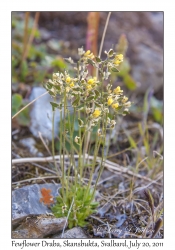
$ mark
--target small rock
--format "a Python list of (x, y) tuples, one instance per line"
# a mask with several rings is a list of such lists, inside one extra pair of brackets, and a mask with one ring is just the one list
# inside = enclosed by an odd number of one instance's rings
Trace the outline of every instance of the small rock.
[[(52, 139), (52, 107), (50, 103), (51, 102), (53, 102), (53, 97), (52, 99), (48, 93), (37, 100), (32, 104), (32, 108), (30, 113), (31, 123), (30, 127), (29, 128), (33, 135), (38, 138), (39, 137), (38, 132), (41, 132), (42, 136), (50, 140)], [(46, 90), (42, 87), (34, 87), (32, 90), (29, 100), (31, 101), (38, 97), (46, 92)], [(55, 110), (54, 129), (54, 136), (56, 137), (58, 134), (58, 124), (60, 120), (60, 114), (59, 110)]]
[(123, 225), (123, 224), (127, 218), (127, 215), (125, 214), (119, 214), (114, 217), (119, 221), (116, 223), (116, 227), (118, 228)]
[(39, 200), (42, 198), (41, 189), (45, 188), (51, 190), (51, 195), (54, 197), (58, 196), (58, 191), (60, 187), (60, 184), (57, 184), (48, 183), (44, 184), (36, 184), (23, 187), (12, 191), (12, 226), (16, 227), (25, 218), (32, 215), (39, 215), (48, 213), (52, 213), (49, 207), (47, 206), (42, 202)]
[(22, 139), (19, 141), (23, 146), (28, 148), (30, 153), (33, 155), (35, 155), (39, 157), (42, 157), (43, 155), (42, 153), (38, 151), (38, 150), (35, 146), (36, 143), (34, 139), (32, 138), (26, 138)]
[(140, 87), (137, 88), (137, 93), (145, 93), (148, 88), (152, 87), (155, 93), (156, 92), (163, 86), (163, 56), (162, 52), (156, 45), (152, 46), (150, 44), (146, 44), (142, 43), (143, 44), (138, 44), (136, 48), (135, 49), (135, 54), (136, 54), (135, 58), (136, 62), (135, 65), (133, 62), (132, 67), (132, 75), (136, 82), (140, 83)]
[(41, 28), (40, 27), (40, 32), (42, 39), (42, 40), (46, 41), (46, 40), (50, 39), (51, 35), (49, 31), (47, 29)]
[(75, 227), (71, 229), (66, 231), (62, 236), (62, 233), (57, 235), (55, 235), (51, 238), (56, 238), (54, 239), (59, 238), (57, 239), (62, 238), (68, 238), (66, 239), (71, 238), (75, 238), (73, 239), (80, 238), (88, 238), (88, 237), (84, 232), (82, 228), (78, 227)]
[(12, 231), (12, 238), (42, 238), (59, 232), (63, 230), (64, 227), (67, 227), (67, 222), (66, 217), (64, 218), (56, 218), (52, 216), (45, 215), (35, 216), (32, 216), (29, 218), (24, 219), (20, 226), (14, 231)]
[(111, 203), (106, 203), (105, 205), (99, 208), (98, 209), (98, 214), (101, 216), (99, 217), (104, 217), (104, 216), (108, 211), (111, 207), (112, 206)]

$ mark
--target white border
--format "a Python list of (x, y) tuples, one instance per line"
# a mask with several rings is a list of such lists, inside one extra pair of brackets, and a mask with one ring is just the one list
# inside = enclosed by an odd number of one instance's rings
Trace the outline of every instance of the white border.
[[(1, 179), (1, 203), (0, 207), (1, 211), (0, 226), (0, 232), (1, 240), (0, 245), (2, 249), (11, 249), (11, 176), (11, 11), (112, 11), (164, 11), (165, 33), (164, 45), (165, 73), (165, 80), (164, 84), (165, 96), (164, 100), (165, 122), (165, 155), (164, 153), (165, 161), (165, 216), (165, 230), (164, 247), (161, 249), (173, 249), (174, 237), (175, 216), (174, 213), (174, 193), (175, 163), (174, 165), (175, 143), (174, 131), (175, 125), (175, 113), (174, 109), (175, 105), (174, 100), (175, 100), (174, 93), (175, 79), (174, 81), (175, 63), (174, 49), (175, 43), (174, 33), (175, 15), (173, 1), (167, 1), (167, 5), (164, 1), (155, 1), (151, 0), (143, 1), (116, 1), (112, 0), (104, 1), (96, 1), (88, 0), (87, 2), (83, 1), (55, 1), (51, 0), (47, 1), (39, 1), (34, 0), (26, 1), (13, 0), (13, 1), (6, 0), (1, 2), (0, 29), (1, 34), (0, 43), (1, 67), (0, 65), (1, 75), (1, 88), (0, 95), (1, 123), (0, 136), (1, 144), (0, 151), (1, 159), (0, 163)], [(38, 240), (32, 240), (36, 242)], [(33, 249), (28, 247), (27, 249)]]

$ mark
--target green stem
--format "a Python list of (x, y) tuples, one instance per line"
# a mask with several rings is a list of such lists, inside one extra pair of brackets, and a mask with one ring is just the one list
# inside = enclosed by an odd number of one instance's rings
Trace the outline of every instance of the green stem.
[[(61, 178), (62, 176), (61, 180), (62, 188), (63, 201), (65, 202), (64, 181), (64, 167), (62, 154), (63, 144), (63, 128), (64, 124), (62, 123), (64, 123), (63, 118), (63, 113), (61, 108), (60, 113), (60, 145), (59, 149), (60, 161), (61, 169), (62, 173)], [(61, 98), (61, 104), (63, 100)]]
[(106, 120), (105, 118), (102, 122), (103, 124), (102, 133), (104, 137), (103, 145), (102, 150), (102, 154), (100, 168), (96, 181), (94, 186), (93, 193), (92, 197), (94, 197), (94, 195), (98, 181), (99, 181), (99, 177), (100, 178), (104, 168), (104, 150), (106, 139), (106, 135), (107, 119), (107, 113), (106, 116)]
[[(63, 148), (62, 147), (63, 153), (63, 166), (62, 181), (62, 186), (64, 189), (65, 185), (65, 147), (66, 147), (65, 143), (66, 139), (65, 140), (66, 134), (66, 111), (67, 105), (66, 92), (64, 92), (64, 109), (63, 120), (64, 118), (63, 125)], [(66, 182), (66, 196), (67, 198), (68, 187)]]
[[(68, 112), (68, 118), (70, 137), (70, 142), (69, 140), (70, 146), (70, 156), (71, 154), (70, 161), (70, 167), (68, 169), (68, 176), (70, 176), (70, 171), (73, 165), (75, 169), (75, 163), (74, 154), (74, 150), (73, 139), (74, 141), (73, 134), (74, 130), (75, 116), (75, 107), (74, 109), (73, 116), (73, 120), (71, 123), (70, 114), (69, 110)], [(77, 153), (78, 155), (78, 152)]]
[[(78, 173), (80, 173), (80, 181), (82, 178), (83, 169), (81, 168), (83, 168), (82, 163), (82, 143), (81, 132), (81, 128), (79, 125), (79, 136), (80, 140), (79, 147), (79, 153), (78, 168)], [(78, 119), (80, 119), (81, 118), (79, 109), (78, 111)]]
[[(54, 131), (54, 122), (55, 114), (55, 110), (53, 110), (52, 115), (52, 154), (55, 168), (55, 172), (56, 170), (58, 177), (59, 175), (58, 168), (56, 163), (55, 156), (55, 149), (54, 136), (55, 132)], [(56, 101), (56, 98), (54, 98), (54, 101)]]

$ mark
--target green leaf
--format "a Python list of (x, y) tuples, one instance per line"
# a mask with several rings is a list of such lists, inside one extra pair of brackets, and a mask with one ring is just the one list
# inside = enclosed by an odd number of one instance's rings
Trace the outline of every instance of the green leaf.
[(78, 107), (77, 106), (79, 103), (80, 99), (79, 95), (72, 103), (73, 108), (74, 107)]
[(82, 227), (86, 226), (87, 222), (83, 221), (81, 221), (77, 224), (81, 227)]
[(26, 108), (17, 116), (17, 120), (20, 125), (25, 126), (29, 126), (30, 122), (29, 109), (28, 107)]
[(53, 107), (57, 108), (59, 105), (59, 104), (52, 102), (50, 102)]
[(56, 58), (58, 59), (54, 59), (51, 63), (52, 66), (62, 69), (66, 67), (66, 65), (62, 58)]
[(68, 227), (71, 229), (74, 225), (73, 221), (70, 221)]
[(76, 107), (80, 110), (84, 109), (84, 104), (80, 104), (80, 105)]
[(13, 94), (12, 97), (12, 109), (16, 110), (17, 112), (20, 107), (21, 107), (22, 103), (22, 96), (19, 94)]
[(51, 102), (50, 103), (52, 106), (52, 110), (55, 111), (56, 107), (57, 109), (59, 105), (57, 103)]
[(94, 90), (95, 94), (95, 99), (96, 99), (100, 96), (100, 92), (98, 90)]
[(116, 68), (114, 67), (110, 69), (114, 72), (118, 72), (120, 71)]
[(131, 75), (128, 74), (124, 76), (123, 80), (126, 86), (129, 90), (135, 90), (137, 86), (136, 82), (134, 80), (131, 76)]
[(90, 204), (92, 208), (96, 208), (99, 204), (99, 202), (93, 202)]
[(96, 61), (99, 63), (102, 61), (99, 57), (95, 57)]
[(102, 94), (103, 98), (106, 98), (110, 95), (108, 93), (104, 92), (103, 91), (103, 96)]
[(113, 49), (110, 49), (108, 53), (108, 54), (110, 57), (113, 56), (114, 52)]
[(21, 75), (21, 80), (24, 81), (25, 81), (25, 79), (28, 73), (28, 65), (26, 61), (23, 61), (21, 65), (21, 72), (19, 73), (21, 73), (20, 77)]
[(100, 104), (96, 102), (94, 102), (97, 107), (101, 108), (101, 104)]
[(92, 95), (86, 99), (86, 102), (89, 102), (95, 99), (93, 98), (96, 96)]
[(88, 64), (89, 64), (93, 66), (94, 66), (94, 62), (91, 60), (89, 59), (87, 60)]
[(52, 83), (47, 83), (46, 86), (48, 89), (48, 90), (52, 89), (53, 85)]
[(123, 111), (123, 115), (128, 115), (130, 113), (127, 111)]
[(163, 115), (162, 111), (158, 109), (153, 107), (151, 110), (154, 118), (156, 122), (161, 123), (163, 123)]
[(80, 127), (84, 125), (84, 122), (80, 119), (78, 119), (78, 122)]
[(130, 135), (127, 135), (129, 141), (131, 146), (132, 147), (136, 149), (137, 147), (137, 145), (134, 140)]
[(61, 90), (60, 86), (56, 85), (54, 86), (59, 92)]
[(80, 91), (83, 90), (79, 87), (73, 87), (73, 90), (76, 91)]
[(51, 91), (49, 91), (49, 93), (51, 96), (55, 96), (55, 94)]
[(129, 62), (126, 57), (123, 62), (122, 61), (122, 65), (121, 63), (119, 67), (120, 69), (120, 73), (119, 71), (118, 76), (123, 77), (123, 78), (127, 75), (128, 75), (131, 69)]

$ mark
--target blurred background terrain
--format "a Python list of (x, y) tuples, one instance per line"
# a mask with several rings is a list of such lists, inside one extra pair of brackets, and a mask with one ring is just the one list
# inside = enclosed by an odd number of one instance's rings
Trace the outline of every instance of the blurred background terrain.
[[(70, 57), (76, 60), (78, 48), (90, 49), (97, 54), (100, 44), (108, 12), (98, 12), (93, 17), (93, 12), (46, 12), (32, 13), (12, 12), (12, 94), (17, 93), (21, 95), (24, 103), (28, 98), (32, 87), (37, 86), (42, 86), (43, 82), (50, 78), (52, 73), (69, 67), (64, 59)], [(161, 120), (161, 115), (159, 111), (155, 111), (157, 107), (162, 106), (163, 94), (163, 12), (112, 12), (107, 30), (102, 53), (102, 58), (104, 55), (104, 51), (112, 48), (117, 49), (116, 45), (120, 42), (119, 49), (126, 51), (126, 58), (123, 70), (119, 75), (118, 82), (116, 76), (113, 83), (124, 85), (127, 89), (131, 90), (134, 96), (143, 96), (150, 87), (154, 93), (153, 108), (153, 112), (156, 119)], [(27, 110), (20, 115), (21, 119), (18, 116), (18, 122), (25, 126), (28, 123), (27, 118)], [(19, 104), (14, 104), (12, 110), (13, 115), (19, 108)]]

